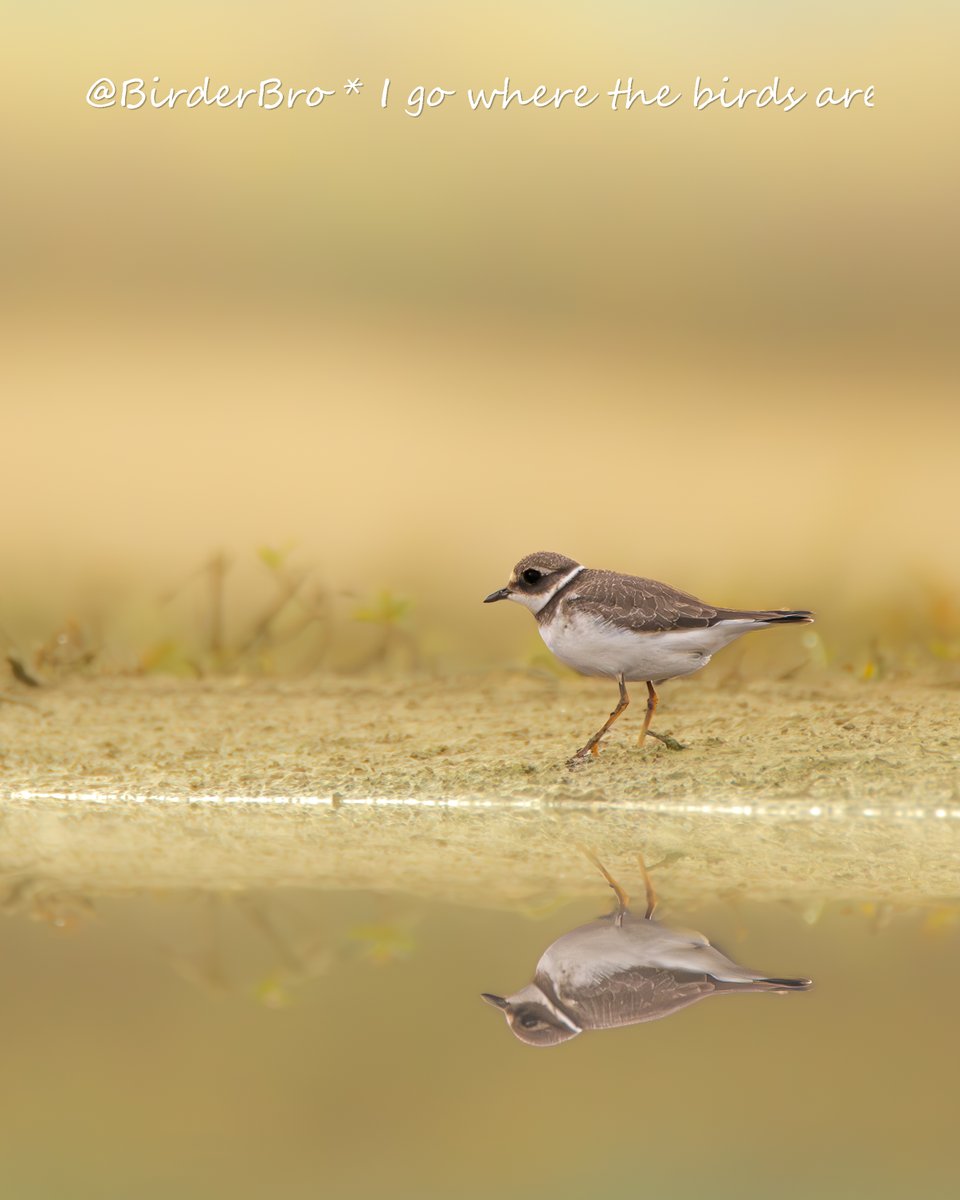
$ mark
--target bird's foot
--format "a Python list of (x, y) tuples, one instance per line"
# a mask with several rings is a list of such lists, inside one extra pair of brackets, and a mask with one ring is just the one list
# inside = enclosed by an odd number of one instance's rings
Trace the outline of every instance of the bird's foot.
[(659, 741), (670, 750), (679, 751), (689, 748), (668, 734), (661, 734), (650, 729), (646, 731), (646, 736), (654, 738)]
[(566, 761), (567, 769), (574, 770), (583, 765), (589, 760), (591, 756), (597, 756), (599, 752), (596, 744), (592, 746), (588, 744), (576, 752), (576, 754)]

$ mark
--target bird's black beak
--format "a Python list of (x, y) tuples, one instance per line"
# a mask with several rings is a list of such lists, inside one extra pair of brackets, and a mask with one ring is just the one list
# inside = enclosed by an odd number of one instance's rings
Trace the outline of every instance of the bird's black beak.
[(489, 603), (505, 599), (509, 597), (510, 593), (508, 588), (504, 587), (490, 594), (484, 598), (484, 603)]
[(482, 993), (481, 997), (484, 1001), (493, 1006), (501, 1009), (505, 1009), (509, 1008), (509, 1003), (505, 998), (492, 994)]

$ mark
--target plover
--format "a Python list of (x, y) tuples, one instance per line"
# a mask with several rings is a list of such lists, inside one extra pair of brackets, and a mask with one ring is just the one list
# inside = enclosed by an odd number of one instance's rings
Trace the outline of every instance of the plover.
[(502, 1011), (515, 1037), (530, 1045), (548, 1046), (567, 1041), (583, 1031), (618, 1027), (662, 1018), (711, 995), (739, 992), (784, 992), (806, 990), (812, 985), (809, 979), (772, 977), (734, 963), (698, 932), (669, 927), (652, 919), (657, 899), (641, 858), (640, 863), (646, 887), (647, 907), (644, 917), (629, 912), (629, 898), (600, 862), (590, 856), (616, 894), (617, 908), (607, 916), (567, 932), (549, 946), (537, 964), (532, 982), (506, 998), (486, 992), (481, 998)]
[(615, 678), (619, 686), (619, 702), (605, 723), (567, 763), (574, 767), (592, 753), (597, 754), (600, 741), (630, 702), (626, 687), (627, 681), (645, 681), (649, 698), (638, 745), (643, 743), (658, 703), (655, 684), (692, 673), (707, 665), (713, 654), (746, 633), (775, 625), (812, 622), (814, 614), (805, 610), (740, 610), (713, 606), (664, 583), (605, 570), (590, 569), (568, 557), (554, 552), (537, 552), (518, 561), (506, 586), (485, 597), (484, 604), (507, 599), (523, 604), (535, 615), (542, 638), (557, 659), (584, 675)]

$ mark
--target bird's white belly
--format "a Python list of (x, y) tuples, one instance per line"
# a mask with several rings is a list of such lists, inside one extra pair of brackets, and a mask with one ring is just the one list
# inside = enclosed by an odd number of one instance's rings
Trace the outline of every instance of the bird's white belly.
[(560, 661), (585, 675), (616, 677), (622, 673), (627, 680), (655, 682), (693, 673), (705, 666), (716, 651), (760, 623), (752, 621), (725, 621), (711, 627), (646, 633), (638, 633), (574, 613), (569, 616), (559, 614), (551, 621), (540, 626), (540, 633), (547, 646)]
[(700, 933), (663, 926), (659, 922), (643, 920), (629, 914), (625, 923), (619, 927), (611, 920), (600, 920), (574, 930), (558, 939), (541, 956), (535, 972), (553, 979), (560, 997), (569, 991), (580, 992), (596, 985), (599, 980), (640, 968), (706, 973), (720, 980), (739, 981), (755, 977), (754, 973), (730, 961)]

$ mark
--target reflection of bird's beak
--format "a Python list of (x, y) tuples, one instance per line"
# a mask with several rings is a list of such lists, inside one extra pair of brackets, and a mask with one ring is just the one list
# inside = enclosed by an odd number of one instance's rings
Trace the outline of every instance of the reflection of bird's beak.
[(485, 603), (489, 603), (505, 599), (509, 597), (510, 593), (508, 588), (504, 587), (486, 596), (483, 602)]
[(492, 994), (484, 993), (480, 995), (484, 1001), (493, 1006), (501, 1009), (505, 1009), (509, 1008), (509, 1003), (505, 998)]

